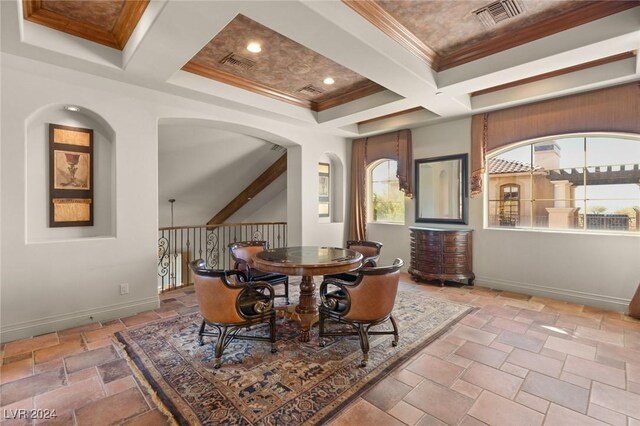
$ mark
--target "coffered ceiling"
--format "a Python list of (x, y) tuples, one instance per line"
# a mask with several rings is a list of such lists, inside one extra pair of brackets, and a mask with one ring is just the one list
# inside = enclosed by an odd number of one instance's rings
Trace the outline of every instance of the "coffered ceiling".
[[(183, 70), (249, 90), (287, 102), (319, 111), (341, 104), (384, 90), (381, 86), (286, 37), (242, 15), (238, 15), (183, 67)], [(252, 52), (247, 48), (251, 42), (260, 48), (260, 52)], [(330, 84), (324, 83), (327, 78), (331, 79)]]
[(68, 0), (23, 0), (23, 7), (24, 19), (98, 43), (121, 50), (125, 45), (149, 3), (149, 0), (92, 0), (88, 1)]
[(342, 0), (350, 7), (390, 36), (425, 60), (437, 70), (443, 70), (547, 36), (639, 5), (637, 1), (536, 0), (501, 0), (490, 2), (483, 0), (429, 1), (403, 0)]
[[(275, 120), (346, 137), (373, 134), (397, 128), (417, 126), (559, 96), (640, 80), (640, 1), (526, 0), (455, 0), (278, 1), (192, 0), (94, 0), (88, 1), (14, 0), (1, 2), (2, 51), (128, 83)], [(250, 41), (259, 43), (262, 51), (252, 53), (246, 49)], [(335, 79), (332, 85), (323, 84), (327, 76)], [(77, 36), (95, 43), (78, 42)]]

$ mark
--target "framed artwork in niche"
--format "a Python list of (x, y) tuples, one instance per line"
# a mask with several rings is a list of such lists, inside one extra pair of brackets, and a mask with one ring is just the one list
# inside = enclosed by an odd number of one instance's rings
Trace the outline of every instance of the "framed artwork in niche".
[(49, 227), (93, 226), (93, 130), (53, 124), (49, 124)]
[(330, 203), (330, 164), (320, 162), (318, 165), (319, 181), (319, 185), (318, 189), (319, 197), (318, 201), (319, 203), (319, 218), (326, 218), (330, 217), (329, 207)]

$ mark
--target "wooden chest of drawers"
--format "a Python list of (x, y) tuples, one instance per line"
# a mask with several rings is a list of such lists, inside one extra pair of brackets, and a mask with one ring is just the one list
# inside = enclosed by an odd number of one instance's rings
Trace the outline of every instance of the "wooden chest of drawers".
[(411, 237), (411, 260), (409, 272), (414, 279), (439, 280), (442, 286), (446, 280), (468, 280), (468, 284), (472, 285), (475, 278), (472, 268), (472, 230), (462, 229), (445, 229), (410, 227)]

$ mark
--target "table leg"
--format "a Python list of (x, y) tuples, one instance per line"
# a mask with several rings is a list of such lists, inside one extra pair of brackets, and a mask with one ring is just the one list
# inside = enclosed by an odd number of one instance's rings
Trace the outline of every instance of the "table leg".
[(312, 326), (318, 319), (318, 309), (315, 291), (315, 284), (312, 276), (307, 275), (302, 277), (302, 280), (300, 284), (300, 292), (299, 303), (295, 308), (297, 315), (298, 313), (301, 330), (300, 341), (303, 342), (308, 342), (310, 339), (310, 330)]

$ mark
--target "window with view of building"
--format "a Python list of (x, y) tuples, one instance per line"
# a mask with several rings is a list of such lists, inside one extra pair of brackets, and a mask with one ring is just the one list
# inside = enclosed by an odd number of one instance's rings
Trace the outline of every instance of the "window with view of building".
[(404, 223), (404, 194), (399, 188), (399, 182), (396, 175), (397, 171), (397, 161), (391, 160), (382, 160), (372, 164), (368, 170), (368, 222), (397, 223)]
[(575, 136), (571, 135), (517, 146), (488, 157), (487, 178), (488, 202), (486, 211), (489, 227), (509, 227), (543, 229), (566, 229), (591, 231), (640, 232), (640, 140), (632, 137), (613, 135), (595, 135)]

